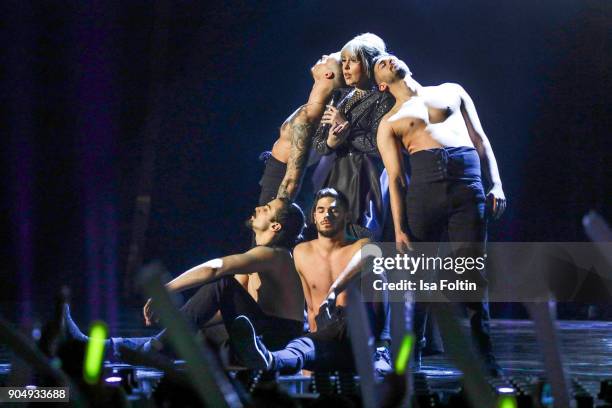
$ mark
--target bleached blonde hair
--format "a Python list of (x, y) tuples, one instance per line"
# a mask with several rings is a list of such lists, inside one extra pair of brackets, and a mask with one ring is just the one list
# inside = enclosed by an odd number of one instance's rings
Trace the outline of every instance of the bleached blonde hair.
[(372, 33), (364, 33), (355, 37), (345, 44), (341, 51), (345, 53), (345, 51), (357, 56), (363, 65), (366, 74), (370, 81), (370, 82), (374, 83), (374, 77), (373, 73), (374, 63), (374, 59), (382, 55), (386, 54), (386, 46), (382, 38)]

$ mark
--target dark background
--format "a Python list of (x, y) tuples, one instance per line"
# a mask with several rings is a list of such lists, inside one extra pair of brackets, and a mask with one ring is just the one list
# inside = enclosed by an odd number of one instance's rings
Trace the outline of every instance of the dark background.
[[(363, 2), (293, 1), (261, 4), (253, 1), (200, 2), (5, 1), (0, 7), (2, 19), (1, 130), (2, 228), (3, 234), (0, 292), (4, 311), (24, 323), (49, 310), (49, 303), (62, 282), (71, 285), (75, 304), (86, 305), (90, 316), (115, 320), (121, 296), (142, 158), (147, 139), (155, 139), (151, 148), (156, 154), (151, 193), (151, 213), (143, 260), (160, 259), (173, 275), (206, 259), (247, 248), (250, 241), (246, 230), (238, 228), (256, 203), (262, 166), (257, 160), (259, 152), (270, 148), (285, 117), (306, 99), (311, 83), (309, 68), (323, 53), (335, 51), (355, 35), (369, 31), (382, 36), (389, 48), (408, 63), (416, 79), (424, 85), (458, 81), (471, 95), (496, 154), (509, 206), (504, 218), (490, 226), (491, 241), (586, 241), (580, 218), (593, 208), (612, 221), (610, 205), (610, 52), (611, 2), (605, 1), (552, 0), (535, 2), (437, 1), (416, 0), (392, 2)], [(139, 295), (128, 299), (140, 305)]]

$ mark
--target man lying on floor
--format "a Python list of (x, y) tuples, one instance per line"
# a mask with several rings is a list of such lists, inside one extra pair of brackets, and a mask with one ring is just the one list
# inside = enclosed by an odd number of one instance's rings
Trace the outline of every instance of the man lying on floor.
[[(248, 316), (272, 349), (281, 349), (287, 342), (303, 333), (304, 299), (301, 282), (294, 266), (291, 250), (301, 235), (305, 222), (303, 213), (299, 207), (288, 200), (279, 198), (256, 208), (246, 224), (254, 233), (257, 246), (244, 253), (231, 255), (209, 261), (190, 269), (166, 284), (167, 291), (175, 293), (202, 286), (182, 307), (181, 311), (196, 328), (203, 328), (219, 311), (226, 326), (240, 315)], [(137, 338), (112, 338), (106, 341), (118, 358), (119, 348), (124, 347), (146, 351), (152, 348), (159, 350), (163, 347), (164, 330), (156, 336)], [(66, 325), (70, 336), (84, 341), (88, 339), (79, 329), (70, 316), (70, 309), (66, 306)], [(249, 274), (249, 282), (258, 282), (257, 299), (253, 298), (234, 276)], [(145, 324), (150, 325), (155, 320), (149, 299), (144, 307)]]
[[(368, 238), (350, 241), (344, 232), (348, 218), (348, 203), (342, 194), (331, 188), (327, 188), (318, 192), (315, 198), (312, 217), (318, 233), (317, 239), (299, 244), (294, 251), (295, 267), (302, 281), (308, 310), (308, 319), (311, 332), (303, 336), (291, 340), (284, 349), (270, 352), (272, 344), (257, 337), (261, 333), (248, 316), (239, 316), (230, 327), (230, 341), (241, 362), (250, 368), (294, 372), (303, 368), (316, 371), (328, 371), (332, 370), (351, 371), (355, 370), (344, 307), (348, 299), (344, 290), (350, 279), (358, 273), (361, 268), (362, 261), (359, 253), (363, 245), (368, 243)], [(369, 316), (374, 329), (374, 338), (382, 328), (385, 319), (373, 319)], [(384, 369), (377, 367), (377, 371), (387, 371), (391, 369), (387, 351), (386, 365)], [(315, 309), (318, 305), (318, 313), (315, 317)], [(374, 359), (381, 362), (376, 354)]]

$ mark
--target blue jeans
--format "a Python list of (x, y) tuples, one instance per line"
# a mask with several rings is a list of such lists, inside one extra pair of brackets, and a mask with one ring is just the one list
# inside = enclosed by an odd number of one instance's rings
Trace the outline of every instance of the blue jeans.
[(355, 371), (351, 345), (348, 335), (348, 329), (343, 307), (337, 307), (330, 321), (321, 329), (290, 341), (283, 350), (272, 352), (273, 358), (272, 369), (288, 372), (298, 371), (303, 368), (314, 371)]

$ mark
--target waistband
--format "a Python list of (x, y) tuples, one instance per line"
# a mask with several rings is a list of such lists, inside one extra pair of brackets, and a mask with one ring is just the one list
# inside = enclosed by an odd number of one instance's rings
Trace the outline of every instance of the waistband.
[(265, 166), (263, 174), (263, 177), (284, 177), (287, 168), (287, 164), (282, 162), (277, 159), (269, 152), (263, 152), (259, 157), (259, 159), (265, 162)]
[(417, 152), (410, 155), (411, 178), (410, 183), (442, 181), (440, 180), (463, 181), (472, 182), (481, 180), (481, 176), (480, 159), (475, 148), (471, 147), (462, 146), (458, 147), (448, 147), (423, 150)]

